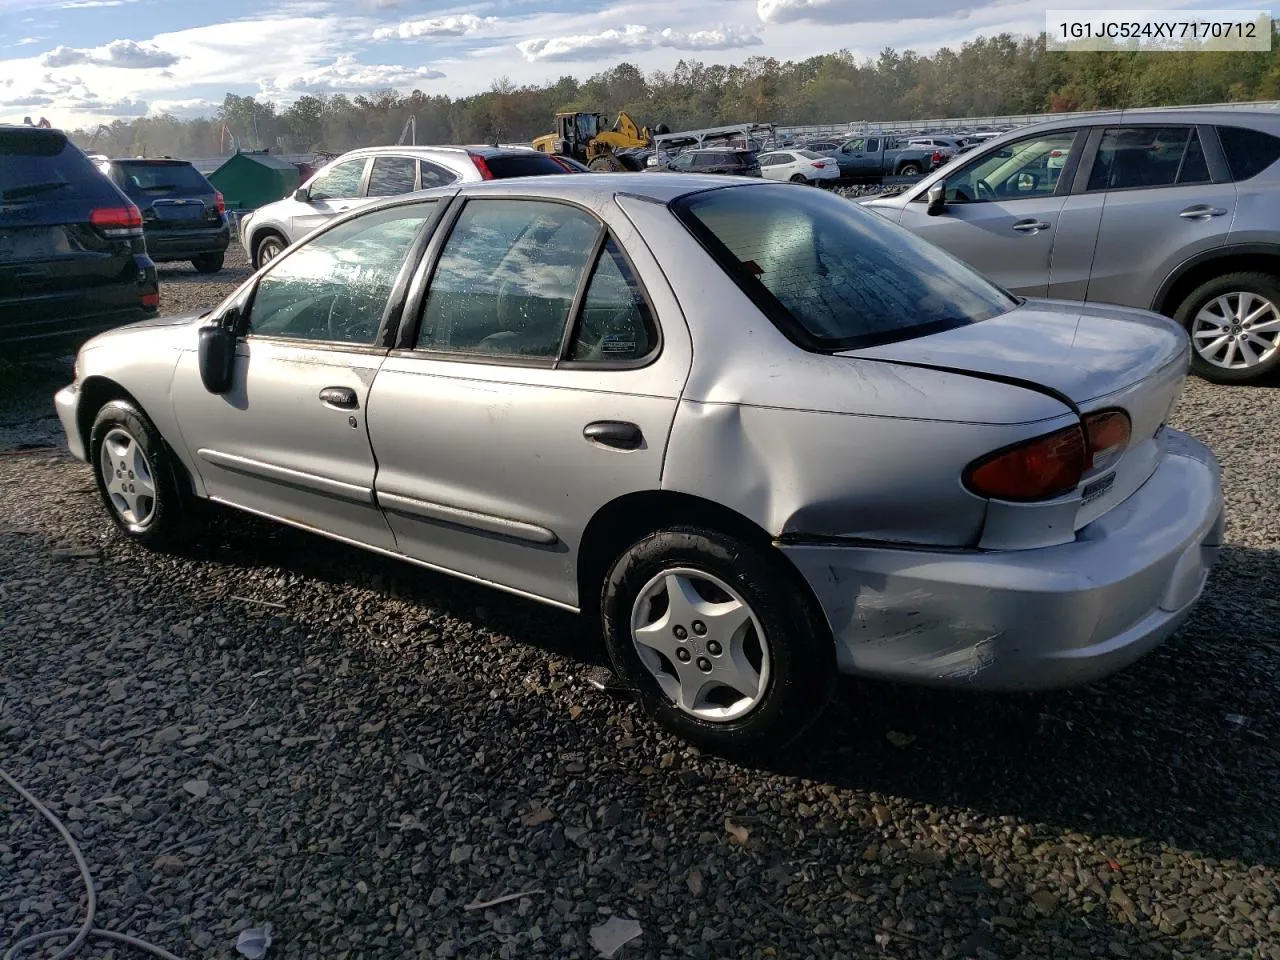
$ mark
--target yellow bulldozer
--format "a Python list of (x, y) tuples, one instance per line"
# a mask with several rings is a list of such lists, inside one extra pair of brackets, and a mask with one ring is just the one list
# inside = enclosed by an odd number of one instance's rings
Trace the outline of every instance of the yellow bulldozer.
[(670, 132), (664, 123), (657, 125), (652, 133), (647, 127), (641, 128), (624, 110), (610, 126), (607, 115), (582, 112), (560, 113), (556, 115), (556, 131), (533, 140), (533, 147), (541, 152), (570, 157), (596, 171), (634, 171), (643, 169), (645, 152), (653, 147), (653, 135)]

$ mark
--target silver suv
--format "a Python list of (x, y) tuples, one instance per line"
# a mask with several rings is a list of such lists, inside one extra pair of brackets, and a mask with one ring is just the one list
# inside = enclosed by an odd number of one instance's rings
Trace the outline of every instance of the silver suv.
[(866, 205), (966, 261), (1018, 295), (1111, 303), (1148, 309), (1174, 317), (1189, 330), (1194, 347), (1193, 370), (1214, 382), (1244, 382), (1259, 378), (1280, 366), (1280, 160), (1280, 114), (1226, 110), (1133, 110), (1050, 122), (1013, 131), (959, 157), (898, 196), (872, 199)]
[(255, 269), (275, 258), (288, 246), (337, 215), (368, 205), (382, 198), (455, 183), (571, 172), (551, 157), (528, 148), (480, 146), (401, 146), (363, 148), (347, 152), (321, 169), (291, 196), (262, 207), (241, 221), (241, 242)]

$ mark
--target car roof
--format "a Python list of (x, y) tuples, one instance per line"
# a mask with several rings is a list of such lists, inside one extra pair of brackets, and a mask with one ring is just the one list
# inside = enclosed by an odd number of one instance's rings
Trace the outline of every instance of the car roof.
[(1256, 110), (1242, 110), (1227, 108), (1169, 109), (1136, 108), (1124, 110), (1102, 111), (1048, 120), (1012, 129), (999, 136), (1006, 137), (1014, 134), (1068, 128), (1082, 124), (1095, 125), (1106, 122), (1153, 124), (1234, 124), (1259, 125), (1270, 128), (1280, 127), (1280, 112)]
[(169, 165), (182, 165), (191, 166), (190, 161), (174, 158), (111, 158), (106, 162), (113, 163), (136, 165), (154, 165), (158, 166)]
[(520, 177), (454, 184), (387, 199), (386, 205), (412, 197), (450, 197), (460, 191), (469, 196), (517, 196), (575, 201), (589, 207), (598, 202), (602, 194), (633, 197), (664, 204), (689, 194), (712, 189), (756, 188), (779, 185), (763, 179), (749, 178), (728, 178), (718, 175), (673, 172), (660, 175), (647, 175), (631, 172), (607, 173), (602, 172), (580, 175)]
[(531, 153), (541, 153), (530, 148), (486, 145), (395, 145), (355, 148), (341, 155), (337, 160), (351, 157), (385, 155), (428, 156), (444, 154), (462, 155), (472, 153), (488, 158), (498, 156), (523, 156)]

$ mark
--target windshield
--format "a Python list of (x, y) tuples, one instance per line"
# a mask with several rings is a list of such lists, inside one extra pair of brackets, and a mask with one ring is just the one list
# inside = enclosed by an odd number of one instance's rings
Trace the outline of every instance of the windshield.
[(675, 213), (744, 290), (792, 339), (809, 349), (834, 351), (906, 339), (980, 321), (1008, 312), (1017, 304), (1011, 296), (955, 258), (887, 220), (848, 201), (822, 191), (801, 191), (773, 185), (720, 188), (685, 196), (672, 204)]
[(173, 192), (189, 194), (213, 194), (213, 188), (193, 166), (183, 163), (114, 163), (113, 168), (113, 178), (127, 193), (152, 195)]

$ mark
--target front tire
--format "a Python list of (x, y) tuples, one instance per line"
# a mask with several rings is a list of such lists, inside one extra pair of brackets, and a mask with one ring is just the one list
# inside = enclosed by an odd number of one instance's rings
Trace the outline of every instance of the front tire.
[(1211, 382), (1224, 384), (1253, 382), (1272, 374), (1280, 364), (1280, 279), (1262, 272), (1236, 272), (1217, 277), (1199, 286), (1182, 301), (1174, 316), (1190, 334), (1193, 348), (1191, 368), (1198, 375)]
[(650, 534), (626, 550), (611, 569), (602, 590), (601, 609), (606, 645), (616, 673), (638, 690), (644, 709), (669, 730), (707, 751), (724, 754), (776, 749), (800, 736), (822, 714), (837, 680), (834, 650), (829, 631), (794, 573), (780, 559), (726, 534), (695, 527), (675, 527)]
[(154, 548), (169, 548), (185, 542), (196, 529), (197, 501), (187, 484), (182, 466), (149, 419), (131, 402), (115, 399), (104, 405), (95, 417), (90, 436), (90, 461), (93, 466), (96, 485), (104, 506), (119, 530), (129, 539)]
[(287, 246), (286, 240), (276, 234), (272, 233), (266, 235), (255, 244), (253, 255), (253, 265), (256, 270), (269, 263), (281, 254)]
[(588, 167), (593, 172), (623, 172), (627, 170), (619, 158), (612, 154), (605, 154), (591, 161)]
[(212, 254), (195, 258), (192, 261), (193, 266), (198, 273), (205, 274), (213, 274), (222, 270), (225, 262), (225, 254)]

